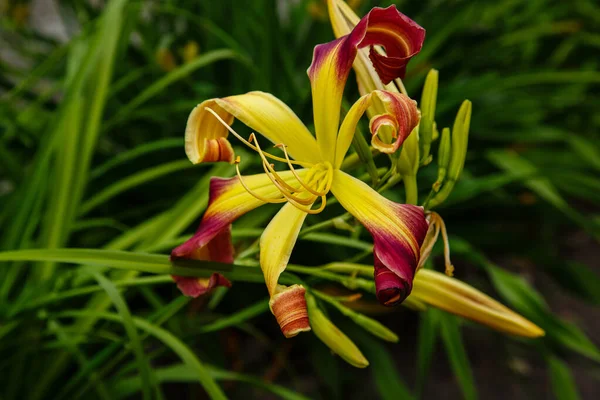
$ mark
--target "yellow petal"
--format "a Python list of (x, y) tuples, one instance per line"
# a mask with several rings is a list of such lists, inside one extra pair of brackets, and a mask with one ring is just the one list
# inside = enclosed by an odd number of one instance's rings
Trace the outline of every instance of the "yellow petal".
[(216, 100), (217, 104), (251, 128), (264, 136), (275, 144), (286, 144), (288, 152), (292, 157), (300, 161), (315, 162), (319, 161), (317, 144), (315, 139), (310, 132), (292, 110), (283, 102), (269, 93), (257, 91)]
[(476, 289), (461, 281), (438, 272), (425, 269), (420, 269), (414, 280), (413, 292), (411, 296), (431, 305), (449, 312), (488, 326), (499, 331), (521, 336), (534, 338), (545, 335), (543, 330), (528, 320)]
[(271, 221), (263, 233), (260, 239), (260, 263), (265, 279), (270, 296), (274, 296), (277, 292), (278, 279), (281, 273), (285, 270), (304, 220), (308, 214), (300, 210), (290, 203), (286, 203)]
[(231, 125), (235, 117), (252, 129), (266, 137), (275, 144), (285, 143), (288, 153), (295, 159), (308, 162), (316, 162), (320, 161), (316, 140), (292, 110), (280, 100), (270, 94), (258, 91), (219, 99), (210, 99), (197, 106), (190, 115), (186, 129), (185, 141), (188, 158), (194, 163), (214, 161), (223, 161), (234, 162), (234, 156), (227, 139), (229, 131), (207, 108), (216, 113), (226, 124)]

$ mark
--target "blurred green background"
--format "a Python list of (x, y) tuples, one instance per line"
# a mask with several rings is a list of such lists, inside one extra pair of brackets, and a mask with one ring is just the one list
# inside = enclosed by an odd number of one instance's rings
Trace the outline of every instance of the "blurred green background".
[[(285, 341), (266, 307), (264, 284), (234, 283), (234, 289), (191, 301), (182, 297), (167, 277), (54, 263), (20, 261), (0, 262), (0, 399), (203, 398), (217, 383), (230, 398), (401, 399), (594, 398), (600, 383), (600, 309), (600, 144), (600, 72), (600, 5), (593, 1), (507, 0), (490, 2), (429, 0), (396, 2), (398, 8), (428, 30), (423, 51), (411, 61), (405, 82), (409, 95), (419, 100), (424, 78), (431, 67), (440, 70), (437, 126), (449, 126), (463, 98), (473, 101), (470, 146), (463, 176), (449, 200), (436, 210), (443, 216), (451, 236), (455, 276), (490, 294), (544, 328), (548, 334), (540, 340), (514, 339), (432, 309), (420, 314), (401, 307), (379, 317), (401, 337), (398, 344), (382, 344), (334, 313), (330, 316), (361, 348), (372, 364), (366, 371), (347, 366), (309, 333)], [(208, 179), (213, 175), (232, 176), (232, 166), (191, 165), (183, 153), (183, 132), (189, 111), (202, 100), (261, 89), (283, 99), (307, 124), (312, 120), (310, 88), (306, 73), (314, 46), (334, 38), (321, 0), (191, 1), (13, 1), (1, 0), (0, 69), (0, 250), (76, 247), (166, 254), (193, 232), (206, 205)], [(300, 240), (291, 261), (311, 265), (356, 257), (357, 249)], [(235, 223), (234, 237), (239, 249), (253, 242), (277, 208), (263, 207)], [(423, 197), (436, 177), (434, 166), (419, 171)], [(352, 1), (359, 15), (392, 2)], [(245, 172), (259, 171), (259, 161), (246, 154), (243, 164)], [(344, 93), (350, 102), (359, 96), (352, 76)], [(114, 305), (121, 319), (100, 318), (94, 313), (110, 311)], [(386, 194), (401, 199), (400, 188)], [(308, 218), (312, 225), (322, 216)]]

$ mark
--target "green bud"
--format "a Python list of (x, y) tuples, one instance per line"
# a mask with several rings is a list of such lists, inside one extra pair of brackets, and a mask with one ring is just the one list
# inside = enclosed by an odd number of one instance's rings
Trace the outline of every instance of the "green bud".
[(439, 132), (437, 128), (437, 123), (434, 122), (433, 127), (432, 137), (432, 141), (434, 141), (438, 139), (439, 137)]
[(440, 187), (446, 176), (448, 165), (450, 160), (451, 150), (451, 145), (450, 128), (443, 128), (442, 133), (441, 140), (439, 144), (438, 155), (438, 174), (436, 182), (433, 184), (433, 188), (437, 193)]
[(419, 141), (420, 127), (416, 127), (404, 142), (397, 163), (397, 171), (402, 175), (416, 175), (419, 167)]
[(421, 161), (425, 161), (428, 157), (430, 152), (431, 144), (434, 139), (435, 113), (437, 98), (438, 80), (439, 74), (437, 70), (431, 69), (426, 78), (423, 90), (420, 107), (421, 111), (421, 116), (419, 133), (420, 137)]
[(469, 100), (465, 100), (462, 104), (456, 116), (451, 135), (451, 144), (450, 161), (449, 161), (445, 179), (443, 185), (435, 195), (427, 204), (427, 208), (432, 208), (440, 204), (447, 199), (451, 192), (463, 169), (468, 145), (468, 139), (472, 109), (472, 105)]
[(351, 319), (354, 322), (373, 335), (389, 342), (398, 342), (399, 339), (397, 335), (388, 328), (376, 320), (355, 311), (344, 305), (339, 301), (322, 293), (316, 292), (314, 294), (326, 301), (333, 306), (344, 315)]
[(319, 308), (314, 297), (307, 293), (306, 298), (310, 323), (313, 331), (320, 340), (335, 353), (347, 362), (352, 365), (359, 368), (364, 368), (368, 366), (369, 362), (355, 344), (340, 330), (329, 320)]
[(472, 104), (469, 100), (465, 100), (461, 106), (454, 122), (452, 133), (452, 154), (448, 169), (449, 178), (455, 182), (458, 180), (463, 169), (467, 151), (468, 143), (468, 139), (472, 109)]

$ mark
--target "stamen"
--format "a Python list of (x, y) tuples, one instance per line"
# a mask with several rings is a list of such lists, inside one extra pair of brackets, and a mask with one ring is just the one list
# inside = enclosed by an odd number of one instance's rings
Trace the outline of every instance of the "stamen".
[(321, 205), (318, 209), (314, 209), (314, 210), (309, 207), (303, 206), (299, 204), (298, 205), (295, 201), (289, 200), (290, 203), (294, 206), (300, 210), (305, 212), (309, 214), (317, 214), (321, 212), (322, 212), (326, 205), (326, 196), (321, 196), (321, 201), (322, 201)]
[(257, 194), (246, 185), (241, 174), (239, 167), (240, 157), (238, 156), (235, 161), (235, 166), (237, 175), (241, 184), (248, 193), (257, 199), (264, 202), (273, 204), (278, 203), (283, 203), (287, 201), (286, 197), (276, 198), (267, 198)]
[(309, 192), (316, 196), (323, 196), (327, 194), (327, 192), (321, 192), (313, 190), (313, 189), (303, 182), (296, 172), (289, 158), (289, 156), (286, 149), (287, 145), (286, 147), (284, 144), (279, 144), (274, 147), (277, 147), (281, 148), (284, 153), (288, 165), (292, 173), (296, 178), (300, 185)]
[[(243, 143), (250, 148), (256, 151), (258, 151), (256, 147), (249, 142), (243, 138), (236, 132), (214, 111), (210, 107), (205, 107), (205, 110), (209, 111), (227, 130)], [(291, 161), (295, 164), (299, 165), (303, 167), (308, 168), (312, 167), (315, 164), (297, 161)], [(286, 160), (280, 157), (275, 156), (268, 153), (265, 153), (266, 156), (277, 161), (286, 163)]]
[(290, 192), (299, 192), (304, 191), (299, 188), (295, 188), (286, 183), (277, 173), (274, 169), (272, 164), (268, 163), (265, 157), (265, 154), (260, 147), (254, 133), (252, 133), (249, 138), (249, 142), (253, 142), (253, 140), (256, 144), (256, 150), (262, 159), (263, 161), (263, 166), (267, 174), (272, 173), (277, 181)]

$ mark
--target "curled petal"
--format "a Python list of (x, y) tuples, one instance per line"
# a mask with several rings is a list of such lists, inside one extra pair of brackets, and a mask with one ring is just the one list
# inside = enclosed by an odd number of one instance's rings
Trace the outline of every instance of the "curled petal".
[(372, 142), (373, 147), (384, 153), (393, 154), (411, 133), (418, 124), (420, 117), (416, 102), (408, 97), (402, 94), (384, 91), (377, 91), (378, 96), (384, 107), (385, 113), (374, 116), (370, 121), (370, 129), (372, 136)]
[[(227, 225), (206, 243), (201, 247), (195, 247), (191, 241), (188, 241), (174, 250), (172, 254), (178, 254), (173, 258), (185, 258), (199, 260), (206, 260), (224, 263), (233, 263), (234, 251), (231, 239), (231, 225)], [(222, 286), (231, 287), (231, 282), (221, 275), (217, 273), (213, 273), (210, 278), (204, 278), (181, 276), (172, 276), (181, 292), (186, 296), (193, 297), (197, 297), (206, 293), (218, 286)]]
[(275, 144), (285, 143), (288, 152), (293, 158), (309, 162), (318, 162), (318, 151), (315, 139), (305, 126), (289, 107), (280, 100), (268, 93), (256, 91), (240, 95), (207, 100), (196, 107), (189, 116), (186, 132), (186, 153), (189, 159), (195, 164), (209, 161), (227, 161), (231, 163), (234, 161), (234, 154), (227, 139), (229, 131), (207, 108), (218, 115), (227, 125), (231, 125), (236, 118)]
[(278, 291), (271, 299), (269, 303), (272, 312), (280, 326), (282, 332), (287, 339), (295, 336), (301, 332), (310, 331), (310, 327), (306, 301), (305, 296), (306, 289), (300, 285), (293, 285), (289, 287), (279, 286)]
[(438, 272), (425, 269), (420, 269), (414, 280), (414, 287), (412, 296), (426, 303), (449, 312), (491, 327), (502, 332), (531, 338), (543, 336), (545, 332), (536, 325), (480, 291), (461, 281)]
[[(314, 51), (313, 60), (308, 72), (311, 81), (315, 127), (321, 156), (327, 161), (334, 162), (335, 152), (330, 151), (335, 147), (339, 120), (339, 113), (343, 91), (349, 72), (360, 48), (371, 46), (369, 57), (380, 80), (385, 84), (398, 77), (403, 77), (408, 61), (421, 50), (425, 34), (424, 29), (397, 10), (394, 5), (385, 9), (374, 8), (363, 18), (358, 23), (349, 34), (334, 41), (316, 46)], [(387, 55), (381, 53), (372, 46), (384, 46)]]
[(420, 249), (428, 229), (428, 225), (422, 207), (405, 204), (398, 204), (386, 199), (363, 182), (339, 170), (336, 170), (331, 190), (342, 206), (362, 223), (369, 231), (374, 238), (375, 280), (378, 299), (382, 304), (390, 306), (400, 303), (411, 293), (414, 276), (420, 254)]
[[(344, 157), (352, 141), (358, 122), (368, 108), (372, 106), (374, 102), (380, 106), (381, 112), (370, 119), (370, 128), (372, 135), (372, 143), (374, 147), (385, 153), (394, 153), (419, 123), (419, 113), (416, 102), (403, 94), (381, 90), (376, 90), (363, 96), (353, 104), (342, 122), (337, 139), (335, 162), (336, 169), (340, 167)], [(380, 134), (387, 128), (389, 129), (384, 135), (384, 140), (379, 139)], [(388, 145), (392, 138), (396, 140)]]
[(189, 115), (186, 127), (185, 136), (185, 148), (186, 154), (191, 162), (195, 164), (206, 162), (217, 162), (222, 161), (232, 163), (234, 160), (234, 153), (230, 143), (227, 139), (228, 133), (227, 129), (212, 115), (205, 111), (206, 107), (213, 109), (229, 125), (233, 124), (234, 117), (216, 106), (215, 98), (203, 102), (196, 106)]

